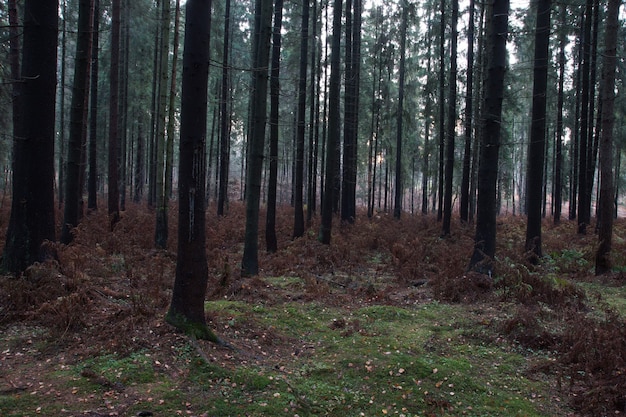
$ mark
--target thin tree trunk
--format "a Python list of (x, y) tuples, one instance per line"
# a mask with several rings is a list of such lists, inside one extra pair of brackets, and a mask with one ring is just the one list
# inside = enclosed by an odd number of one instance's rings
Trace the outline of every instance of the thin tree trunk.
[(564, 29), (566, 21), (567, 11), (565, 4), (560, 4), (560, 24), (561, 28), (559, 34), (558, 77), (557, 108), (556, 139), (555, 148), (554, 203), (554, 208), (553, 221), (555, 225), (560, 224), (562, 204), (562, 191), (563, 187), (562, 180), (563, 160), (562, 149), (564, 128), (563, 121), (565, 62), (566, 32)]
[(474, 11), (475, 7), (474, 0), (470, 0), (469, 9), (469, 21), (467, 39), (467, 76), (464, 125), (465, 131), (465, 143), (462, 174), (460, 204), (460, 216), (461, 222), (468, 222), (469, 215), (470, 184), (472, 143), (473, 135), (473, 79), (474, 57)]
[(451, 30), (450, 65), (449, 91), (448, 104), (446, 142), (445, 185), (442, 230), (442, 236), (449, 236), (450, 232), (452, 213), (452, 202), (454, 163), (456, 127), (456, 94), (457, 72), (457, 41), (458, 35), (457, 30), (458, 12), (458, 0), (452, 0)]
[(331, 240), (333, 209), (335, 198), (335, 185), (337, 177), (336, 164), (338, 157), (336, 150), (340, 137), (340, 102), (340, 52), (342, 0), (334, 0), (333, 5), (332, 38), (331, 55), (330, 59), (331, 65), (329, 85), (328, 112), (328, 135), (326, 149), (325, 186), (322, 203), (321, 218), (321, 226), (319, 236), (319, 241), (324, 244), (330, 244)]
[(404, 94), (405, 67), (406, 53), (406, 38), (408, 14), (408, 4), (402, 4), (402, 13), (400, 33), (400, 57), (399, 80), (399, 95), (398, 100), (396, 144), (395, 179), (394, 214), (394, 218), (400, 219), (402, 211), (402, 199), (404, 188), (402, 170), (402, 160), (403, 156), (402, 145), (403, 140)]
[(266, 245), (267, 251), (273, 253), (277, 251), (276, 223), (277, 187), (278, 161), (279, 118), (280, 78), (280, 57), (282, 37), (281, 33), (283, 8), (283, 0), (276, 0), (274, 7), (274, 20), (271, 73), (270, 84), (270, 95), (271, 99), (270, 110), (270, 144), (269, 167), (269, 173), (266, 220)]
[(300, 63), (298, 85), (297, 129), (296, 136), (295, 163), (295, 176), (294, 215), (293, 238), (303, 237), (304, 232), (304, 208), (303, 204), (304, 200), (303, 190), (304, 176), (304, 148), (306, 124), (306, 99), (308, 51), (309, 25), (309, 0), (303, 0), (302, 7), (301, 39), (300, 50)]
[(97, 210), (97, 191), (98, 163), (97, 159), (98, 127), (98, 84), (99, 76), (98, 72), (99, 68), (99, 45), (100, 11), (100, 0), (94, 0), (93, 25), (92, 54), (90, 98), (91, 102), (89, 126), (89, 147), (88, 151), (89, 155), (88, 192), (88, 210)]
[(258, 235), (259, 213), (265, 134), (267, 119), (267, 91), (272, 12), (272, 0), (255, 0), (255, 18), (253, 48), (253, 58), (251, 110), (251, 125), (249, 141), (248, 161), (246, 175), (246, 223), (244, 241), (244, 248), (241, 267), (241, 276), (252, 276), (258, 274)]
[(602, 83), (601, 90), (603, 107), (601, 128), (602, 132), (600, 147), (600, 193), (599, 228), (598, 239), (599, 243), (595, 258), (595, 274), (599, 275), (611, 271), (611, 261), (610, 254), (612, 247), (613, 203), (613, 131), (615, 120), (614, 106), (615, 98), (615, 75), (617, 63), (617, 53), (618, 17), (621, 0), (609, 0), (608, 4), (605, 37), (605, 51), (603, 55)]
[(109, 139), (108, 162), (108, 212), (111, 231), (120, 218), (119, 211), (119, 161), (118, 157), (119, 151), (119, 128), (118, 130), (119, 122), (119, 57), (120, 35), (120, 0), (112, 0), (111, 31), (111, 41), (110, 74), (109, 82), (110, 88), (109, 111)]
[(231, 19), (230, 14), (231, 4), (231, 0), (226, 0), (225, 5), (224, 30), (224, 39), (221, 88), (220, 105), (220, 130), (219, 153), (219, 179), (217, 209), (217, 215), (222, 217), (225, 213), (228, 196), (229, 161), (230, 137), (229, 133), (230, 115), (229, 109), (230, 97), (230, 88), (229, 84), (230, 76), (229, 60), (230, 40), (230, 27)]
[(507, 65), (506, 56), (506, 37), (508, 29), (509, 0), (494, 0), (488, 23), (488, 61), (485, 88), (484, 110), (482, 120), (484, 126), (482, 130), (479, 172), (477, 218), (474, 250), (470, 260), (468, 269), (492, 276), (496, 244), (496, 189), (501, 131), (502, 105), (504, 86), (504, 77)]
[(60, 241), (68, 245), (73, 239), (73, 229), (78, 225), (82, 189), (80, 181), (81, 162), (83, 158), (84, 146), (86, 142), (89, 95), (89, 82), (91, 51), (91, 34), (93, 7), (93, 0), (79, 0), (78, 36), (76, 46), (76, 61), (72, 91), (72, 95), (70, 119), (70, 135), (68, 143), (68, 149), (66, 166), (65, 203), (63, 224)]

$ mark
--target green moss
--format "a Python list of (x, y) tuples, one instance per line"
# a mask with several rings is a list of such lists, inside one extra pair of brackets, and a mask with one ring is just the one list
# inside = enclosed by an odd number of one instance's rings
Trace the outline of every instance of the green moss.
[(170, 309), (165, 317), (165, 321), (186, 334), (197, 339), (210, 341), (222, 345), (225, 343), (211, 331), (205, 323), (196, 322), (190, 320), (181, 313), (174, 312)]

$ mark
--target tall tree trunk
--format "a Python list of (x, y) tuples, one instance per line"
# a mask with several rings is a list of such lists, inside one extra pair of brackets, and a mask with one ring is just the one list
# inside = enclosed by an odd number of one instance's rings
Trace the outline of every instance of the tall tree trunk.
[(70, 119), (70, 134), (68, 142), (66, 168), (65, 203), (63, 224), (60, 241), (68, 245), (73, 239), (72, 231), (78, 225), (82, 189), (79, 179), (86, 140), (89, 91), (89, 83), (91, 48), (91, 39), (93, 4), (93, 0), (79, 0), (78, 32), (76, 47), (76, 61), (72, 91), (72, 95)]
[(128, 91), (129, 57), (130, 34), (129, 23), (130, 19), (129, 12), (130, 8), (128, 0), (122, 0), (121, 7), (121, 14), (120, 37), (122, 34), (120, 49), (120, 84), (119, 88), (120, 92), (119, 109), (119, 138), (120, 142), (118, 158), (119, 157), (120, 210), (124, 211), (126, 204), (127, 175), (128, 167), (127, 159), (128, 151), (128, 136), (129, 132), (128, 125)]
[(89, 155), (88, 192), (88, 210), (97, 210), (97, 185), (98, 169), (97, 162), (98, 124), (98, 83), (99, 77), (98, 73), (99, 67), (99, 51), (100, 5), (100, 0), (94, 0), (92, 47), (92, 54), (91, 75), (90, 80), (91, 84), (90, 91), (90, 98), (91, 102), (89, 126), (89, 146), (88, 151)]
[(160, 77), (158, 114), (156, 124), (157, 128), (156, 137), (156, 211), (155, 238), (155, 247), (163, 249), (167, 248), (168, 234), (168, 226), (167, 217), (168, 202), (165, 185), (165, 164), (166, 142), (166, 114), (168, 98), (168, 88), (169, 70), (168, 66), (169, 56), (170, 8), (170, 0), (162, 0), (161, 21), (162, 44), (161, 45), (159, 71)]
[(550, 22), (551, 0), (539, 0), (537, 5), (536, 18), (534, 64), (532, 114), (528, 155), (526, 187), (527, 223), (525, 249), (532, 262), (538, 262), (542, 255), (541, 228), (541, 210), (546, 138), (546, 107), (547, 77), (549, 61), (549, 44)]
[(258, 275), (258, 236), (259, 212), (265, 133), (267, 118), (267, 88), (272, 12), (272, 0), (255, 0), (255, 17), (253, 47), (253, 59), (251, 108), (251, 135), (249, 139), (248, 161), (246, 176), (246, 222), (241, 272), (242, 276)]
[(230, 118), (229, 106), (230, 100), (230, 89), (229, 82), (230, 78), (229, 55), (230, 46), (231, 0), (226, 0), (225, 5), (224, 30), (224, 39), (220, 105), (220, 115), (219, 168), (219, 178), (217, 208), (217, 215), (222, 217), (225, 213), (228, 197), (229, 162), (230, 139), (229, 130)]
[(563, 119), (564, 93), (565, 63), (565, 49), (567, 40), (566, 36), (567, 34), (564, 28), (566, 23), (567, 11), (565, 4), (560, 4), (560, 24), (561, 28), (559, 32), (558, 78), (557, 107), (556, 140), (555, 146), (554, 191), (554, 208), (553, 221), (555, 225), (560, 224), (562, 204), (562, 192), (563, 186), (562, 182), (563, 160), (562, 149), (564, 128)]
[(157, 163), (156, 158), (158, 118), (158, 110), (160, 103), (159, 99), (160, 95), (160, 85), (159, 81), (160, 69), (160, 53), (162, 41), (161, 26), (160, 22), (161, 18), (161, 2), (166, 0), (156, 0), (155, 15), (155, 33), (154, 54), (153, 58), (151, 112), (151, 117), (149, 137), (148, 164), (147, 170), (148, 172), (148, 207), (152, 208), (156, 206), (156, 167)]
[[(427, 78), (424, 89), (426, 100), (424, 111), (424, 136), (422, 178), (422, 195), (421, 212), (425, 215), (429, 212), (428, 187), (430, 173), (429, 160), (431, 151), (430, 138), (432, 119), (432, 91), (431, 86), (433, 81), (432, 80), (431, 70), (432, 66), (432, 42), (428, 42), (427, 59)], [(429, 9), (428, 16), (428, 27), (431, 28), (432, 24), (432, 9)]]
[(408, 11), (408, 4), (402, 3), (402, 13), (400, 33), (400, 57), (399, 80), (399, 91), (397, 117), (396, 152), (395, 171), (395, 185), (394, 208), (394, 218), (398, 219), (401, 218), (403, 194), (404, 190), (403, 179), (402, 159), (403, 155), (402, 146), (403, 139), (404, 95), (405, 66), (406, 54), (406, 46)]
[(445, 0), (441, 0), (440, 5), (440, 19), (439, 72), (439, 116), (438, 130), (439, 142), (438, 181), (438, 188), (437, 221), (441, 221), (443, 217), (444, 172), (444, 161), (445, 139), (445, 51)]
[(312, 23), (312, 29), (311, 66), (310, 100), (309, 109), (309, 118), (310, 122), (309, 137), (309, 142), (307, 190), (307, 212), (306, 217), (307, 227), (311, 226), (313, 214), (316, 210), (317, 180), (317, 167), (319, 128), (319, 117), (316, 116), (319, 111), (319, 98), (316, 92), (319, 87), (319, 62), (317, 61), (318, 37), (318, 15), (317, 0), (313, 0)]
[(59, 127), (59, 158), (58, 165), (59, 167), (57, 189), (58, 188), (58, 205), (60, 209), (63, 204), (65, 196), (65, 190), (64, 192), (66, 173), (65, 174), (66, 140), (66, 78), (67, 61), (66, 57), (67, 51), (67, 23), (68, 19), (67, 4), (67, 0), (62, 0), (61, 6), (63, 15), (62, 24), (61, 44), (60, 77), (60, 81), (61, 85), (59, 97), (60, 102)]
[(352, 9), (349, 15), (351, 19), (351, 24), (346, 26), (346, 32), (349, 37), (346, 41), (346, 83), (344, 133), (343, 172), (343, 178), (341, 212), (341, 220), (353, 223), (356, 217), (356, 193), (357, 171), (358, 131), (359, 98), (361, 35), (361, 19), (362, 7), (361, 0), (354, 0), (346, 2), (346, 12), (348, 17), (348, 9)]
[(271, 100), (270, 109), (270, 140), (269, 173), (266, 221), (266, 243), (267, 251), (273, 253), (277, 251), (276, 223), (277, 187), (278, 161), (279, 118), (280, 78), (280, 57), (282, 37), (281, 33), (282, 27), (283, 0), (276, 0), (274, 7), (274, 22), (271, 64), (270, 93)]
[(206, 250), (205, 206), (204, 189), (206, 172), (205, 157), (205, 147), (210, 30), (211, 1), (195, 0), (186, 0), (186, 19), (183, 61), (181, 114), (179, 181), (178, 193), (179, 209), (178, 242), (176, 276), (170, 306), (166, 316), (167, 322), (197, 338), (223, 343), (207, 326), (204, 310), (204, 303), (208, 280), (208, 270)]
[(21, 102), (20, 121), (13, 143), (13, 183), (11, 212), (2, 259), (2, 269), (17, 274), (36, 261), (43, 261), (51, 255), (44, 244), (46, 240), (55, 241), (54, 166), (55, 97), (57, 57), (58, 0), (26, 0), (24, 5), (23, 42), (20, 83)]
[(442, 230), (442, 236), (446, 236), (450, 235), (450, 231), (452, 212), (452, 198), (454, 163), (456, 127), (456, 93), (457, 71), (457, 41), (458, 35), (457, 30), (458, 12), (459, 14), (458, 0), (452, 0), (452, 4), (450, 48), (450, 71), (449, 88), (446, 139), (445, 189), (444, 192), (444, 200)]
[(601, 129), (600, 156), (600, 181), (599, 221), (600, 225), (598, 236), (599, 245), (595, 257), (595, 274), (599, 275), (611, 271), (611, 263), (610, 254), (612, 247), (613, 202), (613, 131), (615, 120), (614, 106), (615, 98), (615, 75), (617, 64), (617, 55), (618, 17), (621, 0), (609, 0), (606, 19), (605, 42), (605, 51), (603, 55), (603, 62), (601, 91), (603, 107)]
[(176, 101), (177, 85), (177, 71), (179, 51), (179, 43), (180, 31), (179, 27), (180, 17), (180, 0), (176, 0), (175, 4), (174, 31), (172, 61), (170, 84), (169, 93), (168, 116), (167, 133), (165, 175), (165, 197), (166, 205), (169, 205), (169, 201), (172, 195), (173, 185), (174, 140), (175, 134)]
[(293, 238), (297, 238), (303, 236), (304, 232), (304, 208), (303, 204), (304, 198), (303, 192), (304, 176), (304, 150), (306, 123), (306, 98), (307, 76), (309, 25), (309, 0), (303, 0), (302, 9), (301, 37), (300, 52), (300, 60), (298, 84), (297, 130), (296, 134), (295, 177), (294, 212)]
[(108, 172), (108, 211), (111, 231), (119, 219), (119, 160), (118, 156), (119, 152), (118, 130), (119, 122), (119, 57), (120, 35), (120, 0), (112, 0), (111, 25), (111, 41), (110, 72), (109, 84), (110, 88), (109, 111)]
[(465, 146), (464, 150), (462, 174), (460, 204), (460, 218), (462, 222), (468, 222), (469, 217), (470, 184), (472, 144), (473, 134), (473, 79), (474, 57), (474, 18), (475, 0), (470, 0), (469, 9), (469, 21), (467, 39), (467, 78), (465, 108), (465, 118), (464, 122), (465, 134)]
[(509, 0), (494, 0), (488, 21), (488, 53), (487, 76), (485, 80), (485, 88), (484, 111), (481, 118), (483, 125), (481, 137), (480, 159), (478, 181), (478, 197), (475, 244), (468, 269), (492, 276), (496, 244), (496, 189), (501, 132), (502, 104), (504, 88), (504, 77), (507, 65), (506, 55), (506, 40), (508, 29)]
[(593, 0), (587, 0), (586, 2), (583, 33), (581, 42), (583, 55), (581, 75), (582, 83), (581, 90), (581, 112), (579, 150), (578, 179), (578, 234), (585, 234), (587, 226), (590, 222), (590, 201), (591, 197), (586, 188), (588, 172), (587, 167), (589, 142), (588, 129), (589, 121), (588, 116), (589, 112), (590, 68), (590, 59), (592, 11)]
[(337, 172), (335, 168), (337, 157), (336, 149), (340, 139), (340, 57), (342, 0), (333, 0), (333, 7), (332, 36), (331, 55), (330, 59), (331, 65), (329, 84), (328, 113), (328, 135), (326, 149), (325, 186), (322, 203), (321, 218), (321, 224), (319, 236), (319, 241), (324, 244), (330, 244), (331, 240), (333, 209), (333, 203), (335, 199), (335, 185)]

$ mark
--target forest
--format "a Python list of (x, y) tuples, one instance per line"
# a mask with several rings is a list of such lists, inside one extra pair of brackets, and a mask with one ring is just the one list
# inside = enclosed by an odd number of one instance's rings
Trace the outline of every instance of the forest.
[(198, 0), (9, 0), (0, 4), (0, 72), (2, 196), (0, 203), (0, 416), (212, 415), (599, 416), (626, 414), (626, 250), (621, 158), (625, 134), (625, 12), (620, 0), (497, 0), (364, 2), (360, 0), (256, 0), (250, 3)]

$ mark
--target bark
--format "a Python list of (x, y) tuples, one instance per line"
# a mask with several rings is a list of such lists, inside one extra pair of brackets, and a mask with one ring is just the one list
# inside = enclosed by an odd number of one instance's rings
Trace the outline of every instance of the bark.
[(244, 249), (241, 267), (241, 276), (252, 276), (258, 274), (258, 234), (259, 214), (265, 134), (267, 118), (267, 92), (272, 9), (272, 0), (256, 0), (255, 9), (255, 17), (253, 47), (253, 58), (251, 110), (251, 127), (249, 141), (246, 178), (246, 223), (244, 241)]
[(118, 182), (119, 176), (118, 139), (119, 131), (118, 127), (119, 123), (118, 115), (119, 109), (118, 103), (119, 99), (119, 57), (120, 35), (120, 0), (112, 0), (110, 74), (109, 85), (110, 89), (109, 110), (108, 173), (108, 212), (111, 231), (119, 220), (119, 186)]
[(156, 135), (156, 178), (155, 182), (156, 186), (156, 204), (155, 247), (162, 249), (167, 248), (168, 234), (168, 226), (167, 217), (168, 202), (165, 184), (166, 130), (165, 126), (168, 97), (168, 88), (169, 70), (168, 66), (169, 48), (170, 14), (170, 0), (162, 0), (161, 21), (161, 25), (162, 41), (160, 55), (159, 70), (160, 78), (158, 111), (156, 124), (157, 128)]
[(333, 204), (335, 198), (335, 185), (337, 177), (337, 173), (335, 168), (338, 157), (336, 150), (340, 136), (340, 105), (339, 101), (340, 91), (340, 60), (342, 0), (333, 0), (333, 7), (332, 36), (331, 55), (330, 59), (331, 65), (329, 84), (328, 113), (328, 135), (326, 148), (325, 169), (325, 186), (322, 203), (320, 232), (318, 238), (321, 243), (330, 245), (332, 230)]
[(91, 81), (90, 94), (91, 106), (90, 110), (89, 131), (89, 145), (88, 152), (89, 156), (88, 191), (88, 210), (97, 210), (97, 191), (98, 163), (97, 159), (98, 125), (98, 92), (99, 46), (100, 0), (94, 0), (92, 47), (92, 61), (90, 83)]
[(439, 72), (439, 117), (438, 130), (439, 140), (438, 183), (438, 188), (437, 221), (441, 221), (443, 217), (444, 174), (445, 127), (445, 39), (445, 1), (441, 0), (440, 5), (440, 19)]
[(217, 215), (222, 217), (225, 213), (228, 197), (229, 159), (230, 139), (229, 132), (230, 114), (229, 110), (230, 96), (230, 91), (229, 80), (230, 76), (229, 57), (230, 44), (231, 0), (226, 0), (225, 6), (224, 29), (224, 38), (221, 89), (220, 108), (220, 130), (219, 153), (219, 178), (217, 208)]
[(532, 262), (536, 262), (542, 257), (541, 232), (541, 210), (546, 138), (546, 105), (547, 79), (549, 60), (549, 41), (551, 0), (539, 0), (537, 7), (536, 17), (533, 87), (532, 116), (528, 154), (526, 189), (527, 223), (525, 249)]
[(281, 35), (283, 7), (283, 0), (276, 0), (274, 8), (274, 22), (270, 87), (270, 95), (271, 99), (270, 110), (270, 140), (269, 173), (267, 202), (266, 225), (266, 245), (267, 251), (272, 253), (277, 251), (276, 220), (278, 157), (279, 119), (280, 79), (280, 57), (282, 36)]
[(611, 271), (611, 260), (610, 255), (612, 247), (613, 205), (613, 130), (615, 122), (614, 104), (615, 100), (615, 75), (617, 64), (617, 38), (619, 29), (618, 18), (621, 0), (609, 0), (606, 19), (605, 44), (605, 51), (603, 55), (602, 83), (601, 90), (603, 107), (601, 129), (600, 154), (600, 182), (599, 221), (600, 225), (598, 236), (599, 243), (595, 258), (595, 274), (599, 275)]
[(395, 175), (394, 217), (400, 220), (402, 209), (402, 200), (404, 188), (402, 170), (402, 162), (403, 155), (402, 147), (403, 137), (404, 89), (405, 71), (406, 49), (406, 38), (408, 14), (408, 4), (402, 4), (402, 16), (400, 32), (400, 57), (399, 80), (399, 91), (397, 117), (396, 148)]
[(37, 261), (43, 261), (53, 255), (43, 242), (55, 240), (54, 174), (55, 99), (57, 56), (58, 0), (26, 0), (24, 5), (23, 42), (20, 83), (20, 119), (13, 145), (13, 181), (11, 213), (2, 260), (4, 270), (17, 274), (25, 270), (28, 266)]
[(208, 280), (208, 270), (206, 250), (205, 213), (205, 178), (206, 174), (205, 147), (210, 26), (211, 1), (187, 0), (183, 63), (181, 111), (179, 182), (178, 192), (179, 206), (178, 242), (176, 274), (171, 302), (166, 317), (167, 322), (195, 337), (222, 343), (212, 331), (208, 329), (204, 312), (204, 303)]
[(461, 187), (460, 206), (460, 218), (462, 222), (469, 222), (470, 183), (473, 130), (473, 79), (474, 57), (474, 22), (475, 0), (470, 0), (469, 9), (469, 22), (467, 38), (467, 77), (465, 107), (464, 134), (465, 145), (464, 150)]
[(457, 71), (457, 40), (458, 36), (457, 32), (458, 10), (458, 0), (453, 0), (452, 4), (450, 48), (450, 71), (449, 88), (446, 139), (445, 183), (442, 231), (442, 236), (449, 236), (451, 223), (452, 211), (452, 195), (454, 166), (454, 162), (456, 127), (456, 93)]
[(60, 242), (68, 245), (73, 239), (73, 230), (78, 224), (82, 204), (82, 185), (80, 180), (81, 168), (81, 162), (84, 156), (86, 141), (89, 92), (92, 28), (93, 0), (79, 0), (78, 31), (76, 49), (76, 61), (72, 91), (70, 119), (70, 132), (67, 149), (65, 195), (64, 216)]
[(309, 0), (303, 0), (302, 11), (300, 54), (300, 62), (298, 84), (297, 130), (296, 135), (295, 164), (295, 176), (294, 213), (293, 238), (303, 237), (304, 232), (304, 209), (303, 205), (304, 197), (303, 193), (304, 175), (304, 150), (306, 123), (306, 101), (308, 40), (309, 36)]
[(484, 110), (482, 118), (483, 127), (481, 135), (480, 164), (478, 178), (478, 195), (475, 244), (468, 269), (482, 273), (492, 275), (496, 244), (496, 187), (498, 172), (499, 151), (501, 136), (502, 103), (504, 88), (504, 77), (506, 69), (506, 40), (508, 29), (509, 0), (494, 0), (488, 23), (488, 53), (487, 76), (485, 80), (485, 87)]
[[(553, 221), (555, 225), (560, 224), (562, 204), (562, 192), (563, 186), (562, 182), (563, 160), (562, 150), (564, 129), (563, 118), (564, 96), (565, 61), (566, 31), (562, 28), (559, 33), (558, 77), (557, 108), (557, 115), (555, 153), (554, 182), (554, 208)], [(567, 11), (565, 4), (560, 4), (560, 26), (565, 27)]]

